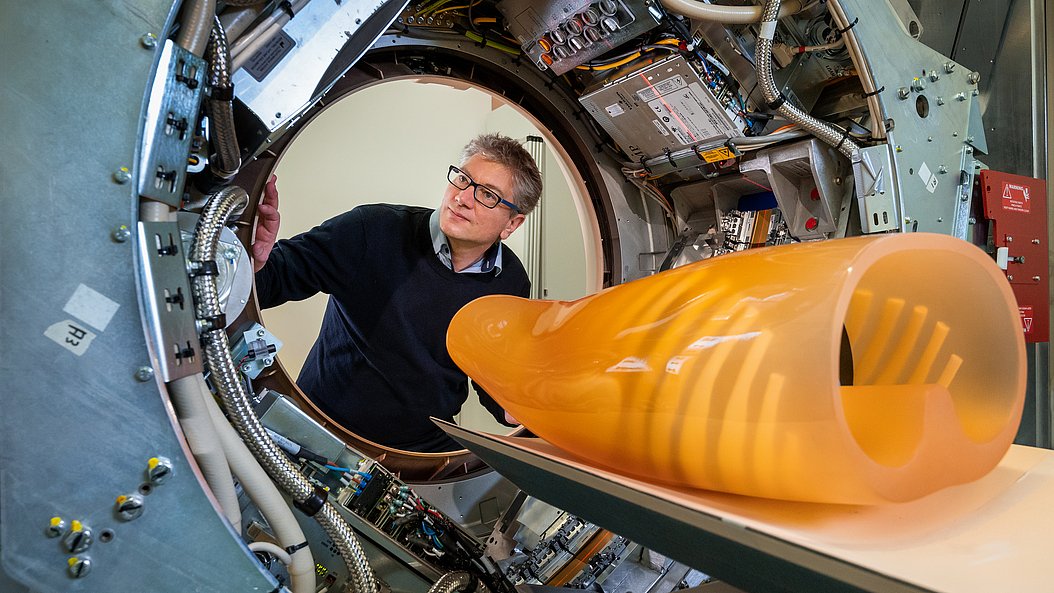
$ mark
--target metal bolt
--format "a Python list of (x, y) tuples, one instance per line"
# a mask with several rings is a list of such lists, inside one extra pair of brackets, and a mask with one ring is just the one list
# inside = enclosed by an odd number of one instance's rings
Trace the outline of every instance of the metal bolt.
[(928, 142), (932, 142), (932, 136), (928, 136), (927, 140)]
[(924, 91), (925, 87), (924, 81), (920, 78), (914, 78), (913, 81), (912, 90), (919, 92)]
[(899, 153), (900, 152), (902, 152), (902, 149), (900, 145), (896, 145), (895, 147), (895, 151)]
[(142, 515), (143, 511), (143, 499), (141, 495), (137, 494), (119, 496), (116, 500), (116, 513), (119, 518), (124, 521), (130, 521), (135, 519)]
[(45, 531), (47, 537), (52, 538), (61, 536), (66, 531), (66, 522), (60, 517), (55, 516), (51, 519), (48, 526)]
[(273, 358), (265, 358), (264, 361), (265, 366), (270, 366), (273, 362)]
[(945, 104), (945, 99), (944, 101), (943, 97), (937, 97), (936, 103), (940, 106)]
[(1006, 242), (1008, 243), (1013, 241), (1013, 238), (1011, 236), (1007, 236), (1006, 238)]
[(1040, 244), (1040, 240), (1038, 239), (1034, 239), (1033, 238), (1032, 243), (1038, 245)]
[(975, 217), (969, 217), (968, 219), (968, 223), (971, 224), (976, 224), (976, 222), (977, 222)]
[(119, 243), (123, 243), (131, 236), (131, 232), (127, 225), (120, 225), (112, 232), (112, 236), (113, 240)]
[(140, 37), (139, 42), (144, 49), (152, 49), (156, 47), (158, 39), (154, 34), (150, 33), (146, 33)]
[(958, 132), (957, 131), (953, 131), (952, 137), (956, 137), (958, 136)]
[(361, 18), (356, 18), (355, 20), (355, 24), (357, 25), (361, 24)]
[(968, 154), (972, 154), (974, 150), (973, 151), (973, 147), (969, 146), (967, 146), (966, 149), (966, 153)]
[(1023, 256), (1017, 256), (1015, 257), (1011, 257), (1009, 260), (1019, 264), (1024, 264), (1025, 262), (1025, 257)]
[(237, 260), (240, 253), (236, 247), (231, 246), (224, 249), (222, 255), (223, 259), (233, 262)]
[(1039, 276), (1034, 276), (1033, 279), (1035, 282), (1039, 282), (1041, 279), (1041, 277)]
[(948, 171), (946, 166), (944, 165), (940, 165), (938, 169), (939, 173), (944, 174), (948, 173), (946, 172)]
[(834, 179), (834, 183), (837, 185), (841, 185), (842, 181), (842, 179), (841, 177), (837, 177)]
[(124, 184), (131, 180), (132, 176), (130, 172), (126, 167), (122, 167), (112, 173), (112, 178), (116, 183), (120, 184)]
[(257, 331), (257, 336), (260, 337), (264, 337), (266, 333), (264, 329), (261, 329)]
[(974, 136), (972, 135), (968, 135), (966, 139), (966, 141), (972, 143), (974, 140)]
[(1007, 279), (1011, 281), (1014, 279), (1013, 276), (1014, 275), (1009, 275), (1008, 274)]
[(907, 87), (900, 87), (898, 90), (898, 96), (900, 100), (905, 100), (909, 97), (910, 93), (910, 89)]
[(163, 484), (173, 474), (173, 469), (171, 461), (164, 457), (156, 457), (150, 459), (148, 463), (149, 467), (148, 473), (150, 482), (155, 485)]
[(935, 82), (939, 79), (939, 75), (936, 70), (932, 70), (929, 75), (929, 78), (931, 82)]
[(134, 376), (137, 381), (141, 382), (145, 382), (150, 381), (154, 374), (153, 368), (145, 366), (140, 366), (136, 371)]
[(73, 557), (68, 560), (68, 572), (71, 577), (76, 578), (82, 578), (88, 575), (91, 571), (92, 565), (89, 557), (85, 556), (86, 557)]
[(979, 94), (979, 90), (977, 89), (975, 89), (971, 92), (972, 96), (978, 96)]
[(276, 112), (275, 116), (276, 118), (280, 118), (282, 117), (282, 113), (280, 112)]
[(980, 76), (978, 72), (972, 72), (967, 76), (967, 80), (969, 84), (976, 84), (979, 80)]
[(955, 63), (950, 61), (944, 64), (944, 68), (946, 73), (950, 73), (949, 74), (953, 72), (955, 67)]
[(958, 101), (965, 101), (966, 97), (965, 98), (965, 93), (961, 92), (955, 95), (955, 99)]
[(74, 554), (78, 554), (87, 550), (93, 542), (91, 530), (87, 527), (83, 526), (79, 521), (74, 520), (71, 526), (71, 530), (64, 537), (62, 542), (67, 551)]
[(937, 222), (940, 223), (942, 222), (942, 217), (938, 217)]

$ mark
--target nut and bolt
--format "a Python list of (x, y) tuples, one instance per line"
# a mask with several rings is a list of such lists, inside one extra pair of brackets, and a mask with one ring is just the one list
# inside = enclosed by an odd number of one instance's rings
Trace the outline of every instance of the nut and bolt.
[(149, 470), (148, 474), (150, 482), (155, 485), (161, 485), (173, 474), (173, 467), (171, 461), (164, 457), (156, 457), (150, 459), (148, 463)]
[(932, 70), (929, 75), (929, 79), (931, 82), (935, 82), (939, 80), (939, 75), (937, 71), (936, 70)]
[(949, 74), (953, 72), (955, 68), (955, 63), (950, 61), (944, 64), (944, 68), (946, 73), (950, 73)]
[(955, 95), (956, 100), (961, 102), (966, 100), (966, 98), (965, 93), (961, 92)]
[(974, 152), (973, 147), (969, 146), (966, 147), (966, 152), (967, 154), (971, 154)]
[(257, 332), (257, 336), (260, 337), (264, 337), (266, 333), (264, 329), (259, 329)]
[(137, 494), (121, 495), (116, 500), (116, 513), (119, 518), (124, 521), (130, 521), (135, 519), (142, 515), (143, 511), (143, 499), (141, 495)]
[(925, 85), (924, 81), (920, 78), (913, 79), (912, 90), (919, 92), (925, 90)]
[(112, 233), (112, 237), (115, 242), (121, 243), (125, 242), (129, 239), (131, 235), (131, 231), (127, 225), (119, 225)]
[(48, 526), (45, 531), (47, 537), (52, 538), (61, 536), (66, 531), (66, 522), (60, 517), (55, 516), (51, 519)]
[(1010, 261), (1016, 263), (1020, 264), (1024, 264), (1025, 262), (1025, 257), (1023, 256), (1015, 256), (1017, 257), (1013, 257), (1009, 258)]
[(979, 80), (980, 76), (978, 72), (972, 72), (967, 76), (967, 80), (969, 84), (977, 84)]
[(937, 97), (936, 103), (940, 106), (945, 104), (945, 101), (943, 97)]
[(152, 49), (156, 47), (158, 39), (154, 34), (150, 33), (146, 33), (139, 38), (139, 42), (142, 47), (146, 49)]
[(74, 520), (71, 525), (71, 529), (63, 538), (62, 542), (67, 551), (74, 554), (78, 554), (87, 550), (93, 542), (91, 530), (87, 527), (82, 525), (79, 521)]
[(92, 566), (90, 558), (85, 556), (86, 557), (71, 557), (68, 561), (68, 572), (71, 577), (76, 578), (82, 578), (88, 575), (91, 571)]
[(974, 89), (971, 93), (972, 96), (977, 96), (979, 95), (979, 91), (978, 89)]
[(131, 172), (129, 171), (127, 167), (121, 167), (112, 173), (112, 178), (116, 184), (126, 184), (131, 180), (132, 176)]
[(910, 89), (907, 87), (900, 87), (898, 90), (898, 96), (900, 100), (905, 100), (909, 97), (910, 93)]
[(146, 382), (151, 380), (154, 374), (153, 368), (146, 366), (141, 366), (136, 370), (134, 375), (136, 380), (140, 382)]

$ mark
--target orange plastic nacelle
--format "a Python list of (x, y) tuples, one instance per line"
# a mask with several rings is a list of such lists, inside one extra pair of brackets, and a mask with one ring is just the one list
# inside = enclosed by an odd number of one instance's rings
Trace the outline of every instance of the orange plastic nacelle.
[[(672, 484), (778, 499), (859, 504), (913, 500), (947, 486), (969, 482), (986, 474), (1001, 460), (1015, 436), (1024, 401), (1026, 369), (1024, 344), (1014, 297), (1002, 272), (979, 248), (958, 239), (938, 234), (892, 234), (757, 249), (706, 260), (626, 284), (574, 301), (542, 301), (500, 296), (482, 297), (463, 308), (451, 322), (446, 343), (455, 362), (528, 429), (559, 448), (624, 473)], [(853, 385), (839, 385), (843, 327), (851, 347)]]

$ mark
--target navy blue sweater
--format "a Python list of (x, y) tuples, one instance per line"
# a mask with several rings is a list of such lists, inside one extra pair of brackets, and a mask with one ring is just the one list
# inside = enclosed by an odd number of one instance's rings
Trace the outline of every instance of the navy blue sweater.
[[(406, 450), (437, 451), (460, 448), (429, 420), (429, 415), (451, 421), (467, 398), (467, 377), (451, 359), (446, 348), (446, 331), (454, 313), (473, 299), (493, 293), (528, 297), (530, 284), (522, 264), (509, 248), (503, 249), (502, 273), (458, 274), (446, 267), (435, 254), (428, 225), (432, 209), (393, 205), (360, 206), (291, 239), (278, 241), (263, 269), (256, 274), (257, 297), (262, 309), (290, 301), (303, 300), (319, 292), (331, 294), (318, 338), (310, 352), (296, 383), (325, 414), (355, 433), (377, 443)], [(487, 395), (480, 391), (481, 403), (504, 424), (504, 411)]]

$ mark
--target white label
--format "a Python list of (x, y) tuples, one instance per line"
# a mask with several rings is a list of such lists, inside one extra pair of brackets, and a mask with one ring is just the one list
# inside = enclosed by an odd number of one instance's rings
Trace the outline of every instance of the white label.
[[(649, 102), (649, 106), (668, 130), (682, 145), (687, 146), (725, 135), (726, 131), (732, 129), (727, 120), (727, 116), (710, 101), (702, 100), (706, 92), (697, 82), (686, 86), (679, 87), (672, 93), (663, 95)], [(672, 88), (677, 85), (664, 85), (660, 84), (654, 87)], [(679, 75), (675, 79), (682, 80)]]
[(653, 84), (649, 83), (649, 86), (637, 92), (638, 97), (645, 102), (650, 102), (658, 98), (675, 92), (680, 89), (685, 88), (687, 85), (683, 77), (676, 75), (668, 79)]
[(626, 112), (624, 110), (619, 103), (615, 103), (605, 108), (605, 110), (610, 117), (616, 117)]
[(652, 120), (658, 131), (664, 136), (670, 136), (663, 124), (657, 120)]
[(82, 356), (96, 335), (80, 324), (72, 320), (67, 320), (54, 324), (47, 328), (44, 335), (78, 356)]
[(937, 177), (930, 170), (925, 162), (921, 166), (918, 173), (919, 176), (923, 181), (927, 190), (931, 193), (933, 193), (937, 187), (938, 183)]
[(104, 331), (118, 309), (120, 305), (107, 297), (83, 284), (79, 284), (74, 293), (63, 308), (65, 312), (76, 317), (100, 331)]

